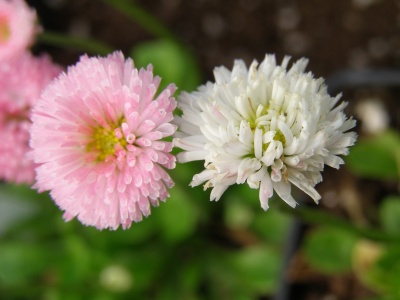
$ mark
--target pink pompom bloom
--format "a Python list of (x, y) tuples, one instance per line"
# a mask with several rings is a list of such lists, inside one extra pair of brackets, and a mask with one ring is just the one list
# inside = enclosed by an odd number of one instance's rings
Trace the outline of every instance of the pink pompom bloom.
[(33, 42), (35, 35), (39, 30), (37, 23), (37, 19), (36, 12), (32, 9), (22, 0), (0, 0), (0, 60), (3, 61), (19, 54), (26, 50)]
[(20, 183), (33, 184), (35, 173), (35, 164), (25, 156), (30, 151), (29, 144), (29, 129), (31, 125), (30, 116), (30, 108), (38, 99), (42, 90), (54, 77), (60, 73), (61, 68), (53, 63), (47, 56), (35, 57), (27, 52), (21, 55), (17, 58), (0, 63), (0, 141), (0, 179), (15, 183)]
[(151, 208), (150, 204), (157, 206), (169, 196), (167, 188), (173, 187), (173, 182), (164, 168), (171, 169), (175, 167), (175, 157), (169, 153), (172, 149), (172, 143), (160, 139), (173, 135), (177, 127), (169, 123), (173, 117), (172, 113), (177, 103), (172, 96), (176, 88), (172, 83), (154, 99), (160, 80), (159, 76), (153, 77), (152, 68), (136, 70), (131, 59), (124, 60), (122, 52), (115, 52), (105, 58), (90, 58), (83, 55), (79, 62), (57, 78), (43, 93), (32, 113), (31, 145), (35, 162), (41, 164), (37, 169), (37, 182), (35, 186), (39, 191), (50, 190), (53, 199), (64, 212), (64, 218), (67, 222), (76, 216), (83, 224), (95, 226), (99, 229), (110, 228), (115, 229), (121, 224), (124, 229), (129, 228), (133, 220), (137, 222), (142, 220), (142, 216), (149, 216)]

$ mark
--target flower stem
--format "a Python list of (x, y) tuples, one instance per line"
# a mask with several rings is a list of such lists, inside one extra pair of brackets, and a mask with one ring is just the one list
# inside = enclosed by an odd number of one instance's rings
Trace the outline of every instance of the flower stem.
[(131, 1), (127, 0), (103, 0), (104, 2), (123, 13), (139, 24), (141, 26), (156, 37), (170, 40), (174, 42), (178, 42), (178, 40), (174, 34), (163, 24), (157, 19), (135, 3)]
[(400, 236), (393, 235), (376, 228), (372, 228), (360, 227), (349, 222), (343, 219), (322, 211), (313, 209), (306, 207), (299, 207), (294, 209), (287, 207), (282, 206), (280, 208), (283, 213), (289, 214), (302, 220), (308, 223), (321, 225), (334, 227), (343, 229), (348, 231), (360, 237), (380, 242), (395, 243), (400, 243)]
[(74, 37), (65, 35), (59, 33), (46, 31), (38, 35), (38, 39), (41, 43), (64, 48), (69, 48), (85, 52), (92, 54), (96, 54), (105, 56), (114, 50), (107, 45), (93, 39), (87, 38)]

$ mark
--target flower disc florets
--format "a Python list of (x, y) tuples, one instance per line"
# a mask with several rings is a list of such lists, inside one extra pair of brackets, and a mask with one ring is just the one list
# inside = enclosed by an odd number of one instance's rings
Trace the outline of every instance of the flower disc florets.
[(325, 164), (337, 169), (344, 161), (337, 155), (347, 155), (349, 146), (354, 144), (356, 137), (354, 132), (345, 132), (355, 126), (355, 121), (347, 118), (343, 112), (346, 102), (337, 105), (341, 95), (333, 98), (328, 95), (322, 78), (314, 79), (312, 73), (305, 73), (307, 59), (300, 59), (288, 70), (289, 57), (285, 57), (281, 65), (277, 65), (273, 55), (267, 55), (260, 65), (254, 61), (248, 70), (242, 60), (236, 60), (232, 72), (224, 67), (216, 68), (214, 72), (216, 83), (208, 83), (192, 93), (182, 93), (178, 100), (178, 106), (183, 112), (182, 116), (175, 118), (180, 130), (175, 135), (174, 144), (185, 151), (178, 154), (178, 162), (184, 162), (198, 160), (205, 160), (205, 170), (194, 176), (191, 185), (195, 186), (205, 182), (205, 188), (212, 187), (211, 200), (218, 200), (225, 190), (232, 184), (246, 183), (252, 188), (259, 188), (261, 205), (264, 209), (268, 209), (268, 200), (275, 190), (280, 197), (293, 207), (297, 204), (291, 194), (291, 183), (311, 196), (317, 202), (321, 197), (313, 187), (322, 180), (321, 173)]
[(28, 6), (24, 0), (0, 0), (0, 61), (3, 61), (17, 56), (26, 50), (33, 42), (36, 34), (40, 29), (37, 23), (37, 19), (36, 12)]
[(155, 98), (160, 81), (160, 77), (153, 77), (152, 66), (139, 70), (135, 68), (131, 59), (125, 60), (121, 52), (115, 52), (105, 58), (90, 58), (84, 55), (78, 63), (59, 76), (43, 93), (41, 98), (33, 110), (31, 136), (31, 143), (35, 162), (41, 165), (37, 168), (36, 186), (40, 191), (49, 190), (56, 203), (65, 211), (64, 218), (69, 220), (76, 216), (82, 223), (95, 226), (99, 229), (108, 228), (117, 228), (120, 224), (127, 229), (133, 221), (139, 221), (150, 214), (150, 204), (156, 206), (169, 196), (167, 188), (173, 187), (173, 181), (164, 169), (175, 168), (175, 157), (171, 154), (172, 144), (162, 139), (175, 133), (176, 127), (170, 123), (176, 102), (172, 95), (176, 88), (172, 83)]

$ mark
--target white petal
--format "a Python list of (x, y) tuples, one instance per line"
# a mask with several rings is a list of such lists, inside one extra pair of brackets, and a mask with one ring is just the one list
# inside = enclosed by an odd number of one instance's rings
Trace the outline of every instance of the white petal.
[(282, 173), (279, 169), (273, 168), (272, 167), (271, 173), (271, 177), (272, 181), (277, 182), (282, 180)]
[(271, 166), (273, 163), (276, 157), (276, 141), (272, 140), (267, 149), (264, 153), (263, 157), (261, 159), (265, 166)]
[(250, 125), (247, 121), (243, 120), (240, 124), (239, 135), (239, 141), (243, 143), (245, 145), (250, 146), (252, 143), (253, 139), (253, 135)]
[(246, 158), (241, 161), (241, 162), (238, 169), (238, 173), (236, 182), (237, 184), (241, 184), (245, 182), (249, 176), (257, 171), (261, 168), (261, 164), (259, 160), (257, 159)]
[[(230, 76), (231, 72), (226, 68), (224, 67), (218, 67), (214, 69), (214, 76), (217, 84), (222, 84), (226, 83), (230, 81)], [(178, 102), (179, 104), (179, 101)]]
[(291, 194), (291, 184), (288, 182), (282, 181), (278, 181), (280, 182), (273, 182), (273, 187), (276, 192), (277, 192), (278, 196), (282, 199), (289, 205), (294, 208), (296, 205), (297, 204)]
[(212, 190), (210, 196), (210, 200), (213, 201), (218, 201), (222, 195), (226, 190), (229, 186), (230, 185), (226, 185), (218, 184), (220, 185), (216, 185)]
[(267, 210), (269, 208), (268, 203), (269, 198), (271, 198), (273, 194), (273, 187), (269, 174), (266, 174), (261, 181), (260, 190), (259, 194), (261, 206), (264, 210)]
[(293, 176), (289, 176), (289, 181), (299, 188), (301, 190), (308, 194), (317, 204), (318, 202), (321, 198), (320, 194), (316, 191), (314, 187), (305, 180), (298, 177)]
[(243, 77), (243, 78), (247, 77), (247, 69), (246, 65), (244, 61), (240, 59), (236, 59), (234, 62), (234, 64), (231, 75), (231, 79), (235, 79), (239, 77), (239, 78)]
[(244, 119), (249, 120), (253, 119), (255, 117), (255, 113), (253, 111), (248, 98), (246, 95), (241, 95), (236, 97), (235, 98), (235, 105), (238, 112), (242, 115)]
[(333, 155), (329, 155), (325, 157), (324, 158), (324, 163), (329, 166), (334, 168), (339, 169), (339, 165), (344, 164), (343, 158), (342, 160), (340, 157)]
[(284, 163), (287, 165), (294, 167), (298, 165), (300, 161), (300, 158), (297, 156), (288, 156), (290, 157), (285, 157), (284, 159)]
[(338, 129), (342, 132), (345, 132), (349, 130), (350, 129), (351, 129), (356, 126), (356, 120), (355, 120), (351, 118), (347, 120), (343, 123), (343, 125)]
[(260, 128), (256, 128), (255, 130), (254, 137), (254, 153), (256, 158), (260, 159), (262, 156), (263, 147), (263, 143), (262, 138), (263, 140), (262, 131)]
[(285, 138), (285, 145), (290, 145), (292, 142), (293, 138), (293, 134), (289, 127), (288, 128), (287, 124), (279, 120), (278, 121), (278, 127), (280, 131), (281, 131)]
[(206, 181), (210, 180), (216, 173), (216, 171), (214, 170), (210, 170), (206, 169), (200, 173), (193, 176), (193, 178), (190, 184), (190, 186), (197, 186), (201, 184)]
[(208, 151), (204, 150), (198, 150), (200, 151), (182, 152), (181, 152), (176, 155), (178, 162), (183, 163), (187, 162), (200, 160), (204, 160), (206, 156), (208, 153)]
[(275, 159), (279, 159), (282, 156), (283, 152), (283, 146), (281, 142), (277, 142), (276, 152), (275, 157)]
[(265, 144), (270, 143), (273, 139), (276, 133), (276, 131), (267, 131), (263, 136), (263, 143)]
[(241, 157), (246, 155), (249, 154), (250, 150), (249, 152), (250, 149), (246, 148), (245, 145), (238, 141), (234, 141), (236, 142), (229, 142), (224, 144), (222, 148), (228, 154), (234, 155), (236, 157)]
[(273, 164), (273, 167), (277, 169), (281, 169), (283, 167), (283, 163), (281, 159), (276, 159)]
[(200, 143), (196, 141), (192, 141), (187, 138), (174, 138), (173, 141), (174, 146), (178, 147), (184, 150), (189, 151), (203, 150), (204, 148), (204, 143)]
[(273, 99), (271, 104), (275, 110), (279, 111), (283, 102), (285, 96), (286, 90), (285, 86), (283, 86), (284, 81), (278, 80), (274, 80), (273, 85), (272, 95), (272, 99)]
[(259, 187), (259, 183), (265, 176), (269, 176), (267, 172), (267, 168), (263, 167), (260, 170), (255, 173), (254, 173), (248, 177), (247, 182), (250, 188), (254, 189), (258, 189)]
[(284, 155), (289, 156), (294, 154), (298, 152), (299, 145), (299, 141), (295, 136), (292, 141), (289, 145), (287, 143), (283, 151)]
[(344, 134), (336, 141), (336, 142), (330, 145), (329, 144), (329, 148), (345, 148), (354, 145), (354, 143), (357, 137), (357, 134), (353, 132), (348, 133)]

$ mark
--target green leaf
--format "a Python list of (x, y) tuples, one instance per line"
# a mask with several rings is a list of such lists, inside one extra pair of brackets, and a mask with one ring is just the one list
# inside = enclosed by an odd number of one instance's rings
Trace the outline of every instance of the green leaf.
[(225, 224), (232, 228), (251, 228), (259, 236), (272, 243), (279, 244), (285, 241), (287, 232), (290, 225), (291, 217), (287, 214), (280, 212), (278, 208), (271, 208), (276, 205), (276, 202), (281, 202), (283, 201), (275, 196), (273, 196), (269, 201), (271, 207), (268, 211), (264, 211), (261, 207), (259, 197), (259, 190), (250, 188), (246, 185), (236, 185), (231, 187), (225, 192), (220, 201), (224, 202), (225, 208), (224, 212)]
[[(81, 227), (83, 231), (87, 234), (91, 241), (97, 248), (104, 249), (119, 249), (123, 247), (139, 245), (144, 243), (150, 240), (156, 234), (156, 230), (157, 226), (156, 221), (150, 214), (149, 218), (143, 217), (143, 220), (137, 223), (133, 222), (129, 229), (123, 229), (121, 225), (116, 231), (108, 230), (100, 231), (94, 227), (84, 227), (78, 223), (77, 226)], [(153, 212), (159, 208), (152, 208)]]
[(151, 243), (139, 248), (139, 246), (123, 250), (111, 258), (112, 263), (116, 263), (123, 266), (127, 267), (131, 274), (132, 278), (132, 292), (142, 292), (158, 285), (156, 282), (161, 275), (170, 256), (168, 247), (160, 247), (160, 245), (156, 243)]
[(134, 1), (128, 0), (102, 0), (106, 3), (115, 9), (118, 10), (137, 23), (143, 28), (157, 37), (172, 40), (177, 40), (173, 32), (170, 31), (169, 28), (148, 12), (140, 6)]
[(198, 219), (198, 214), (189, 194), (184, 191), (187, 191), (179, 186), (176, 186), (170, 190), (171, 198), (167, 199), (167, 204), (161, 204), (158, 208), (153, 210), (153, 218), (159, 221), (160, 229), (163, 238), (170, 243), (176, 243), (188, 237), (193, 234), (196, 228)]
[(400, 263), (399, 259), (400, 255), (400, 246), (393, 246), (385, 249), (379, 257), (375, 259), (369, 268), (365, 269), (363, 275), (362, 273), (363, 282), (367, 284), (367, 286), (376, 291), (382, 293), (389, 295), (396, 295), (398, 298), (400, 295)]
[(65, 242), (64, 246), (65, 251), (60, 253), (63, 257), (59, 257), (60, 269), (60, 275), (63, 283), (68, 284), (81, 284), (87, 278), (92, 266), (92, 256), (89, 248), (86, 242), (82, 238), (81, 236), (73, 234), (69, 234), (65, 238)]
[(350, 154), (346, 159), (346, 163), (349, 169), (358, 176), (375, 179), (390, 179), (394, 180), (399, 177), (400, 153), (400, 137), (398, 133), (392, 131), (388, 131), (380, 135), (372, 137), (368, 139), (358, 141), (355, 146), (351, 149)]
[(275, 290), (279, 279), (282, 263), (282, 257), (278, 251), (264, 244), (258, 244), (238, 250), (229, 251), (218, 248), (207, 253), (207, 258), (204, 263), (207, 281), (209, 287), (211, 299), (257, 299), (261, 296), (271, 295)]
[(266, 212), (259, 208), (259, 211), (254, 218), (252, 227), (257, 234), (262, 237), (267, 241), (276, 244), (282, 245), (286, 240), (288, 231), (291, 224), (292, 218), (286, 214), (282, 213), (278, 210), (270, 209)]
[(309, 233), (305, 238), (303, 249), (306, 258), (311, 265), (318, 270), (325, 273), (339, 273), (347, 271), (351, 268), (351, 259), (353, 248), (356, 242), (356, 237), (347, 231), (334, 228), (320, 228)]
[(259, 197), (259, 189), (254, 189), (250, 188), (247, 184), (243, 184), (239, 185), (234, 185), (228, 188), (226, 192), (222, 195), (221, 200), (226, 201), (236, 201), (240, 202), (257, 210), (262, 208), (261, 207)]
[(0, 235), (5, 232), (9, 228), (15, 224), (31, 218), (39, 213), (39, 206), (37, 202), (39, 198), (37, 192), (25, 186), (19, 186), (0, 184)]
[(2, 242), (0, 249), (0, 285), (6, 284), (7, 285), (19, 284), (30, 279), (35, 276), (40, 277), (44, 272), (47, 266), (49, 268), (50, 260), (48, 254), (50, 254), (43, 251), (44, 249), (39, 246), (26, 243), (6, 243)]
[(235, 199), (226, 199), (224, 214), (225, 223), (228, 227), (232, 228), (241, 229), (246, 228), (250, 225), (254, 218), (254, 212), (253, 208), (242, 201), (239, 201)]
[(400, 234), (400, 196), (389, 196), (383, 200), (383, 202), (380, 207), (380, 218), (382, 226), (387, 232), (395, 234)]
[(183, 264), (179, 264), (181, 256), (180, 258), (177, 258), (177, 264), (170, 269), (170, 274), (163, 280), (163, 284), (159, 285), (156, 298), (160, 300), (179, 299), (195, 300), (199, 299), (197, 295), (198, 290), (202, 282), (203, 277), (202, 277), (200, 261), (197, 259), (189, 260), (185, 259)]
[(169, 83), (175, 83), (179, 90), (192, 91), (200, 84), (200, 77), (201, 79), (199, 68), (195, 59), (191, 52), (190, 52), (182, 46), (168, 40), (154, 40), (156, 41), (144, 42), (136, 45), (131, 52), (131, 57), (133, 58), (136, 67), (147, 67), (148, 64), (152, 64), (154, 69), (154, 74), (160, 76), (162, 79), (159, 90), (160, 91), (166, 87)]
[(383, 290), (382, 284), (376, 280), (376, 274), (374, 274), (374, 267), (379, 258), (381, 257), (384, 250), (383, 245), (369, 240), (361, 239), (355, 244), (352, 257), (352, 269), (354, 273), (360, 282), (365, 286), (372, 290), (379, 292)]
[(357, 300), (398, 300), (399, 298), (398, 296), (390, 295), (381, 295), (383, 296), (378, 296), (365, 298), (359, 299)]
[(58, 46), (62, 48), (66, 48), (76, 50), (85, 53), (96, 54), (104, 56), (113, 52), (113, 49), (109, 46), (103, 43), (92, 38), (84, 38), (71, 36), (60, 33), (54, 32), (50, 32), (47, 30), (39, 34), (38, 37), (39, 42), (45, 44), (54, 46)]
[(229, 256), (230, 262), (237, 277), (236, 287), (247, 289), (256, 294), (262, 294), (274, 292), (279, 276), (282, 261), (280, 255), (272, 249), (268, 247), (259, 245), (259, 246), (248, 247)]

